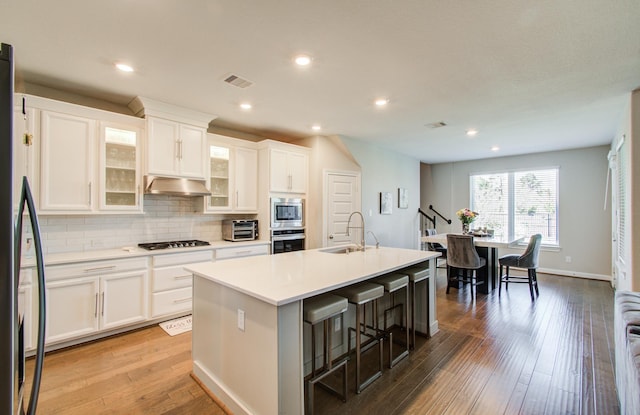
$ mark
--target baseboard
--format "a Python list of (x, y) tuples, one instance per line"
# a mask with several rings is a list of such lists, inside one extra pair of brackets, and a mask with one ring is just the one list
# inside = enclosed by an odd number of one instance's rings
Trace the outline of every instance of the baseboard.
[(573, 277), (596, 280), (607, 281), (612, 282), (612, 279), (611, 275), (595, 274), (591, 273), (579, 272), (575, 271), (563, 270), (544, 268), (538, 268), (537, 271), (539, 273), (550, 274)]

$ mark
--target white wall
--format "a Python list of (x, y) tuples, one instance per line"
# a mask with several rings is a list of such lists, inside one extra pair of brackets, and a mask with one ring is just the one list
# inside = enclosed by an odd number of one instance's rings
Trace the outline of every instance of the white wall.
[[(556, 273), (602, 279), (611, 279), (611, 215), (610, 200), (604, 210), (604, 196), (608, 165), (607, 158), (609, 146), (599, 146), (590, 148), (470, 161), (421, 166), (422, 190), (422, 209), (429, 214), (428, 208), (430, 204), (446, 217), (452, 219), (452, 224), (448, 225), (438, 218), (436, 227), (439, 232), (461, 232), (461, 224), (454, 214), (458, 209), (468, 207), (470, 202), (469, 175), (473, 173), (549, 167), (559, 167), (559, 231), (560, 249), (552, 250), (542, 248), (540, 259), (540, 269)], [(512, 250), (501, 250), (500, 255), (519, 252)], [(571, 263), (566, 262), (566, 256), (571, 257)]]

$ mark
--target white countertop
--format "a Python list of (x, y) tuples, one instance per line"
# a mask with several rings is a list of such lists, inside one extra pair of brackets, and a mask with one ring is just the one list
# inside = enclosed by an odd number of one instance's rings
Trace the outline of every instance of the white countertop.
[(208, 279), (276, 306), (283, 305), (365, 280), (440, 256), (438, 252), (382, 247), (367, 247), (366, 251), (343, 254), (327, 253), (320, 249), (309, 250), (264, 256), (257, 256), (217, 262), (185, 265), (185, 268), (200, 277)]
[[(270, 241), (264, 240), (255, 240), (253, 241), (234, 242), (224, 241), (216, 241), (210, 242), (210, 245), (195, 247), (166, 249), (162, 250), (153, 250), (151, 251), (140, 248), (135, 244), (126, 247), (110, 249), (75, 252), (50, 254), (44, 255), (44, 262), (47, 266), (90, 261), (111, 260), (124, 259), (144, 256), (161, 255), (192, 252), (207, 250), (221, 249), (245, 246), (250, 246), (270, 244)], [(26, 267), (35, 266), (35, 257), (22, 258), (21, 267)]]

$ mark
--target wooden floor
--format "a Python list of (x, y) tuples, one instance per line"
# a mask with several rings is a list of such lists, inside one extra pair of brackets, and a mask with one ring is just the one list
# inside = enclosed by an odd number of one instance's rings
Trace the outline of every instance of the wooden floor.
[[(476, 301), (471, 301), (468, 289), (453, 290), (447, 296), (443, 275), (438, 278), (437, 306), (440, 332), (428, 340), (420, 338), (417, 350), (357, 396), (351, 391), (346, 404), (317, 388), (317, 413), (339, 414), (619, 414), (613, 375), (613, 291), (608, 283), (539, 274), (540, 296), (535, 303), (531, 302), (526, 284), (512, 285), (506, 294), (478, 295)], [(158, 326), (47, 355), (38, 414), (219, 414), (223, 413), (190, 377), (190, 333), (169, 337)]]

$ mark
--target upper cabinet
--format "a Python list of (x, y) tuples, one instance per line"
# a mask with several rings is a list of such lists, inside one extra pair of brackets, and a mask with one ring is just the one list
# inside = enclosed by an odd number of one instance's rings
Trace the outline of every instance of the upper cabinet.
[(205, 198), (206, 210), (211, 212), (248, 213), (256, 213), (258, 208), (257, 194), (258, 152), (254, 147), (254, 143), (213, 134), (208, 134), (209, 140), (209, 161), (208, 165), (209, 171), (208, 184), (213, 196)]
[(266, 140), (260, 143), (263, 147), (261, 150), (261, 158), (264, 162), (269, 179), (268, 181), (270, 193), (288, 193), (307, 194), (308, 170), (308, 149), (304, 147), (289, 144), (274, 142), (270, 140)]
[[(16, 171), (21, 170), (39, 178), (36, 185), (39, 190), (39, 211), (44, 214), (141, 212), (140, 179), (140, 139), (145, 121), (138, 118), (37, 97), (25, 96), (26, 121), (21, 109), (16, 108), (16, 118), (24, 127), (16, 129), (15, 142), (30, 143), (13, 149), (17, 159), (26, 160), (16, 163)], [(40, 166), (39, 176), (32, 166), (38, 161)], [(37, 161), (32, 150), (26, 147), (34, 147), (39, 156)], [(14, 187), (14, 194), (20, 190)]]
[(137, 97), (129, 105), (136, 115), (143, 116), (147, 119), (146, 164), (145, 174), (152, 175), (204, 179), (207, 177), (207, 137), (206, 132), (209, 122), (215, 119), (214, 115), (208, 114), (142, 97)]

